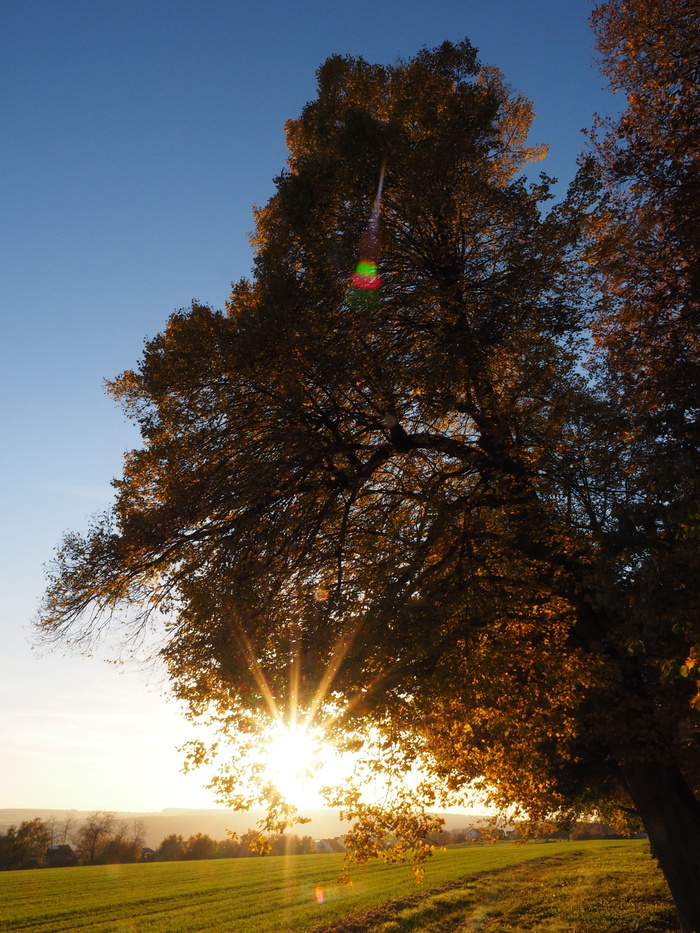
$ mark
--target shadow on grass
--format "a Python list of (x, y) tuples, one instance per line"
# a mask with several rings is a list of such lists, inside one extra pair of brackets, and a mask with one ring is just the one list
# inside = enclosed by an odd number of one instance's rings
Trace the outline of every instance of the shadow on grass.
[(472, 933), (522, 933), (527, 930), (542, 933), (676, 933), (679, 929), (675, 912), (663, 878), (647, 852), (610, 848), (591, 852), (577, 852), (535, 860), (516, 866), (475, 875), (350, 915), (342, 920), (316, 929), (313, 933)]

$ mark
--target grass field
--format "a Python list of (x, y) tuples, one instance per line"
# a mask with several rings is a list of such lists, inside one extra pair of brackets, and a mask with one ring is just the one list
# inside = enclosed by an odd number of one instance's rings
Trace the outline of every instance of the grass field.
[(467, 847), (438, 852), (429, 864), (423, 889), (417, 889), (408, 868), (375, 863), (355, 871), (351, 888), (336, 884), (343, 856), (327, 855), (86, 867), (0, 873), (0, 929), (5, 933), (230, 933), (302, 933), (312, 931), (399, 933), (458, 933), (475, 930), (491, 933), (531, 930), (549, 933), (666, 933), (677, 929), (664, 884), (642, 842), (592, 842)]

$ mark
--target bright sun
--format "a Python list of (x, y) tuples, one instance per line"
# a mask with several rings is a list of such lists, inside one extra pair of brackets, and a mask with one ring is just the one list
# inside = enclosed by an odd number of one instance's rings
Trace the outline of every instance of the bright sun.
[(331, 772), (337, 756), (323, 741), (321, 734), (300, 725), (290, 725), (279, 722), (273, 725), (270, 735), (265, 764), (268, 775), (282, 795), (297, 808), (323, 806), (324, 802), (319, 793), (320, 785), (334, 781)]

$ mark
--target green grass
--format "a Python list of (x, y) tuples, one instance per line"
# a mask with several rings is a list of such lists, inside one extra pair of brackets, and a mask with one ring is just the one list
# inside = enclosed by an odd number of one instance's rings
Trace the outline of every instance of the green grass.
[[(0, 929), (5, 933), (263, 933), (302, 933), (314, 930), (354, 931), (456, 933), (479, 929), (485, 933), (535, 930), (550, 933), (665, 933), (675, 927), (664, 885), (641, 842), (600, 842), (592, 843), (551, 843), (458, 848), (439, 853), (429, 862), (423, 889), (417, 889), (408, 868), (375, 863), (353, 872), (354, 884), (348, 888), (336, 884), (343, 857), (328, 855), (108, 866), (0, 873)], [(318, 904), (316, 888), (324, 889), (325, 903)]]
[(464, 933), (477, 930), (481, 933), (621, 933), (678, 933), (678, 923), (664, 880), (648, 853), (646, 845), (631, 843), (592, 843), (582, 849), (574, 847), (551, 858), (533, 861), (446, 884), (440, 889), (361, 912), (322, 929), (324, 933)]

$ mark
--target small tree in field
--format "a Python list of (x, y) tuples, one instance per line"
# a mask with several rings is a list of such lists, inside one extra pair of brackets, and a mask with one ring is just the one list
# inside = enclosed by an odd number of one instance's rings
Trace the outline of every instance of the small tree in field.
[(189, 837), (186, 844), (185, 859), (197, 860), (214, 858), (217, 851), (217, 843), (207, 834), (198, 833)]
[[(692, 707), (698, 626), (697, 529), (688, 506), (693, 478), (672, 469), (658, 498), (658, 439), (619, 406), (619, 386), (632, 378), (603, 340), (595, 352), (605, 378), (596, 383), (580, 369), (592, 328), (602, 323), (590, 272), (604, 277), (617, 229), (590, 167), (582, 169), (564, 201), (547, 212), (548, 179), (529, 185), (520, 172), (541, 153), (526, 144), (532, 109), (463, 43), (425, 51), (391, 68), (334, 56), (319, 69), (319, 94), (287, 128), (290, 160), (268, 205), (257, 212), (255, 276), (236, 285), (224, 314), (198, 305), (171, 318), (164, 333), (148, 342), (139, 367), (112, 382), (112, 391), (141, 426), (144, 446), (128, 454), (114, 509), (83, 536), (69, 535), (57, 556), (40, 622), (46, 638), (88, 644), (126, 607), (125, 632), (164, 614), (162, 654), (177, 694), (196, 716), (210, 715), (248, 757), (253, 777), (260, 777), (255, 742), (270, 717), (319, 725), (340, 746), (377, 749), (370, 766), (389, 779), (419, 763), (426, 780), (418, 789), (426, 806), (479, 787), (501, 808), (514, 808), (538, 823), (597, 812), (621, 819), (631, 811), (644, 822), (682, 915), (684, 932), (700, 928), (697, 710)], [(432, 823), (415, 810), (415, 796), (401, 788), (384, 807), (368, 804), (350, 783), (331, 798), (355, 821), (349, 839), (359, 853), (421, 859)], [(382, 163), (385, 168), (377, 291), (350, 285)], [(223, 799), (249, 805), (239, 758), (214, 781)], [(265, 827), (274, 832), (287, 816), (279, 796), (260, 780), (278, 818)], [(202, 746), (193, 749), (194, 764), (208, 757)]]
[(182, 835), (174, 834), (170, 834), (162, 840), (157, 850), (157, 859), (164, 861), (175, 861), (184, 859), (187, 850), (187, 846)]
[(40, 818), (21, 822), (20, 827), (10, 826), (5, 833), (0, 834), (0, 870), (9, 870), (33, 868), (41, 867), (44, 863), (47, 850), (52, 840), (50, 826)]
[(79, 860), (83, 864), (93, 864), (100, 860), (102, 847), (107, 843), (115, 826), (116, 816), (113, 812), (101, 811), (93, 811), (79, 828), (74, 839)]
[(130, 863), (138, 861), (141, 857), (145, 839), (145, 827), (142, 821), (137, 821), (132, 827), (124, 820), (107, 836), (100, 841), (99, 848), (99, 860), (107, 864)]

